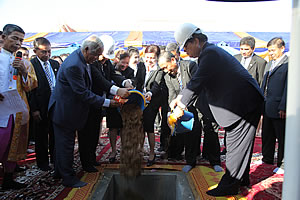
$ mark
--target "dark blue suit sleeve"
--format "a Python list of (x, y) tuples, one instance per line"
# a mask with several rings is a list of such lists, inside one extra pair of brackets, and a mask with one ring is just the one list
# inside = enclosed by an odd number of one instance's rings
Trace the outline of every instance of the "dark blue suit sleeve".
[(192, 77), (196, 72), (198, 67), (197, 63), (192, 61), (191, 63), (190, 61), (189, 68), (189, 72), (191, 75)]
[(205, 81), (211, 78), (213, 78), (213, 72), (217, 70), (213, 68), (218, 65), (218, 59), (220, 59), (215, 51), (211, 50), (207, 50), (203, 52), (202, 53), (199, 58), (199, 62), (198, 67), (193, 67), (197, 69), (196, 70), (192, 76), (192, 78), (185, 89), (181, 92), (182, 97), (181, 101), (184, 105), (188, 105), (194, 98), (192, 96), (200, 94), (203, 88)]
[(108, 93), (110, 92), (110, 88), (114, 85), (111, 82), (106, 79), (105, 78), (102, 74), (96, 67), (97, 66), (91, 65), (91, 69), (92, 77), (93, 87), (96, 86), (96, 87), (101, 89), (102, 91), (106, 91)]
[[(280, 103), (278, 107), (279, 112), (280, 111), (283, 110), (281, 111), (286, 111), (286, 107), (287, 93), (287, 81), (286, 79), (285, 84), (282, 97)], [(287, 76), (286, 77), (287, 79)]]
[(71, 66), (67, 68), (66, 67), (65, 74), (66, 72), (65, 76), (73, 91), (77, 97), (77, 98), (81, 99), (82, 102), (87, 103), (96, 107), (100, 107), (103, 105), (105, 98), (104, 98), (93, 93), (87, 88), (83, 74), (85, 72), (77, 66)]

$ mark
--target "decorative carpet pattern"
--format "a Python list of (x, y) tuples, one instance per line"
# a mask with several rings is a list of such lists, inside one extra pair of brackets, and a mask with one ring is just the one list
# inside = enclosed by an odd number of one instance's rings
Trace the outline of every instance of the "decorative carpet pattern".
[[(55, 199), (59, 200), (63, 199), (70, 200), (83, 200), (88, 198), (92, 191), (94, 186), (99, 180), (104, 169), (119, 169), (120, 152), (119, 150), (116, 158), (117, 162), (114, 164), (109, 164), (108, 160), (111, 150), (108, 137), (105, 131), (101, 136), (100, 143), (97, 149), (97, 160), (101, 162), (101, 166), (97, 167), (99, 171), (98, 173), (83, 173), (78, 153), (78, 145), (75, 146), (74, 161), (73, 166), (81, 180), (87, 182), (87, 186), (80, 189), (73, 189), (62, 186), (61, 181), (57, 181), (52, 178), (53, 170), (49, 172), (45, 172), (38, 170), (35, 164), (35, 154), (29, 154), (27, 159), (18, 163), (21, 165), (27, 165), (28, 169), (24, 172), (18, 174), (17, 181), (26, 183), (30, 186), (24, 189), (16, 191), (0, 191), (0, 199), (20, 199), (29, 200), (34, 199), (45, 200)], [(281, 199), (281, 194), (283, 179), (283, 175), (274, 174), (273, 170), (276, 166), (264, 164), (260, 165), (254, 164), (256, 161), (261, 160), (261, 138), (257, 137), (255, 142), (250, 173), (250, 177), (251, 183), (249, 188), (244, 187), (239, 195), (228, 197), (212, 197), (205, 194), (207, 190), (216, 187), (224, 172), (215, 172), (209, 165), (208, 161), (199, 158), (196, 167), (189, 172), (189, 178), (194, 187), (196, 198), (203, 199), (228, 199), (232, 200), (236, 199), (263, 200), (267, 199), (270, 200)], [(164, 170), (173, 170), (180, 171), (185, 164), (184, 160), (172, 160), (164, 159), (163, 153), (157, 152), (156, 164), (150, 167), (146, 167), (149, 147), (147, 140), (145, 138), (144, 157), (142, 168), (153, 171)], [(159, 148), (159, 136), (156, 134), (156, 148)], [(121, 142), (118, 136), (117, 144), (117, 148), (120, 149)], [(222, 167), (224, 167), (225, 156), (221, 156), (222, 163)], [(223, 147), (223, 137), (220, 133), (220, 143)]]

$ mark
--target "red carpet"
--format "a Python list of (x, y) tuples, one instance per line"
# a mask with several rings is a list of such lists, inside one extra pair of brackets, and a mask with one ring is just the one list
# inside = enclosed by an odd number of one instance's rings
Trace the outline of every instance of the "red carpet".
[[(49, 172), (43, 172), (37, 169), (35, 165), (35, 154), (29, 154), (26, 160), (19, 161), (19, 165), (28, 165), (29, 169), (24, 173), (19, 173), (20, 177), (17, 181), (24, 182), (30, 185), (25, 189), (17, 191), (0, 191), (0, 199), (59, 199), (87, 199), (96, 181), (98, 180), (101, 173), (95, 173), (89, 174), (83, 173), (77, 150), (75, 150), (74, 161), (74, 168), (80, 177), (84, 180), (90, 183), (90, 185), (84, 189), (74, 189), (66, 188), (61, 185), (61, 181), (55, 181), (52, 177), (53, 171)], [(250, 176), (251, 184), (250, 188), (243, 188), (240, 195), (233, 197), (228, 197), (228, 199), (252, 199), (254, 200), (265, 199), (271, 200), (281, 198), (283, 175), (277, 175), (272, 172), (275, 166), (271, 165), (261, 165), (251, 164), (251, 174)], [(209, 187), (213, 186), (211, 180), (215, 181), (217, 184), (222, 174), (214, 172), (209, 166), (208, 162), (203, 160), (198, 160), (198, 166), (192, 170), (189, 174), (192, 178), (198, 193), (203, 199), (217, 199), (205, 196), (205, 192)], [(97, 152), (98, 156), (97, 158), (103, 165), (97, 169), (101, 170), (105, 168), (118, 168), (118, 164), (108, 164), (108, 159), (111, 151), (108, 138), (106, 136), (101, 138), (101, 145), (98, 146)], [(160, 169), (181, 170), (184, 160), (175, 161), (173, 160), (162, 159), (158, 156), (156, 164), (152, 168)], [(255, 141), (252, 162), (256, 161), (261, 159), (261, 139), (259, 136)], [(144, 165), (148, 158), (147, 152), (145, 153), (144, 160)], [(145, 143), (145, 151), (149, 149), (146, 138)], [(159, 138), (156, 136), (157, 147), (159, 147)], [(120, 139), (118, 139), (117, 146), (120, 147)], [(119, 151), (117, 157), (117, 163), (119, 163)], [(224, 156), (222, 156), (222, 164), (224, 164)], [(219, 142), (223, 144), (222, 137)], [(216, 198), (218, 199), (227, 199), (225, 198)]]

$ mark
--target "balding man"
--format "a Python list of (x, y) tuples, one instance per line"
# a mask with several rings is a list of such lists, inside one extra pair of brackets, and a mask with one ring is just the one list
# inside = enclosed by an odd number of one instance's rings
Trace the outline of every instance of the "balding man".
[[(72, 167), (73, 163), (73, 158), (75, 139), (75, 134), (76, 130), (81, 130), (85, 125), (87, 120), (90, 107), (99, 108), (103, 106), (108, 107), (116, 107), (120, 105), (113, 100), (106, 99), (91, 92), (92, 80), (91, 75), (90, 64), (96, 61), (103, 51), (103, 42), (96, 36), (89, 36), (83, 43), (80, 49), (78, 49), (71, 54), (62, 64), (58, 73), (57, 78), (56, 85), (50, 98), (49, 107), (50, 117), (53, 123), (55, 142), (55, 175), (58, 179), (60, 176), (63, 180), (63, 185), (70, 187), (77, 188), (85, 186), (87, 183), (80, 181), (76, 176), (76, 174)], [(107, 82), (103, 82), (103, 90), (119, 95), (125, 98), (129, 95), (128, 90), (124, 89), (123, 90)]]

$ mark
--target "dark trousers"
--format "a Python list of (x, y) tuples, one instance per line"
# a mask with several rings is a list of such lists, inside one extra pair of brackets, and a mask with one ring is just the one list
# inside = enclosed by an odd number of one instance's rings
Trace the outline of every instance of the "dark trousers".
[(185, 147), (185, 157), (187, 165), (190, 165), (194, 167), (196, 164), (196, 158), (198, 153), (199, 145), (198, 141), (201, 134), (202, 127), (200, 122), (198, 116), (196, 109), (193, 107), (189, 107), (188, 110), (194, 114), (194, 122), (192, 132), (180, 133), (175, 136), (171, 136), (170, 142), (168, 150), (168, 157), (172, 158), (176, 158), (180, 157), (181, 154)]
[(211, 121), (203, 116), (202, 118), (203, 124), (204, 139), (203, 143), (203, 147), (202, 156), (209, 161), (212, 166), (217, 165), (221, 165), (220, 156), (220, 145), (218, 136), (218, 132), (215, 130), (217, 130), (219, 126), (215, 123)]
[(35, 141), (36, 129), (36, 124), (31, 114), (30, 113), (29, 125), (29, 129), (28, 144), (29, 142), (30, 141)]
[(223, 190), (228, 190), (237, 192), (239, 188), (241, 181), (249, 181), (249, 177), (250, 165), (252, 155), (253, 147), (256, 131), (257, 126), (259, 122), (261, 114), (261, 107), (249, 113), (241, 119), (229, 127), (224, 127), (227, 134), (226, 141), (226, 146), (227, 150), (226, 157), (226, 171), (221, 180), (218, 186), (220, 188)]
[(71, 186), (77, 183), (80, 180), (76, 177), (76, 173), (73, 168), (74, 154), (74, 148), (75, 142), (76, 130), (67, 128), (57, 124), (53, 123), (54, 134), (55, 142), (55, 175), (60, 176), (62, 177), (63, 181), (62, 183), (66, 186)]
[(262, 146), (263, 162), (270, 164), (273, 164), (274, 160), (275, 147), (276, 143), (276, 138), (278, 141), (278, 150), (277, 167), (281, 166), (284, 155), (284, 151), (285, 131), (285, 119), (280, 119), (270, 118), (264, 114), (263, 118), (262, 131)]
[(177, 159), (181, 159), (181, 155), (184, 150), (184, 135), (190, 133), (184, 133), (180, 134), (175, 134), (172, 136), (170, 136), (169, 141), (167, 152), (168, 156), (168, 158)]
[(48, 118), (44, 118), (39, 122), (35, 122), (36, 131), (35, 134), (35, 146), (36, 158), (37, 166), (40, 167), (45, 167), (49, 165), (49, 154), (50, 156), (50, 162), (52, 162), (53, 164), (54, 158), (54, 138), (53, 127), (51, 122)]
[(101, 114), (102, 110), (94, 110), (90, 109), (90, 110), (87, 121), (85, 126), (82, 130), (78, 131), (78, 138), (79, 148), (80, 158), (82, 165), (83, 168), (91, 167), (96, 161), (96, 149), (98, 144), (100, 131), (100, 124), (102, 120), (102, 116)]
[(169, 134), (170, 130), (167, 123), (167, 118), (168, 106), (167, 99), (161, 98), (156, 98), (158, 97), (152, 99), (149, 105), (144, 109), (143, 114), (143, 123), (144, 131), (150, 133), (154, 133), (154, 126), (156, 117), (159, 111), (160, 106), (162, 113), (161, 111), (162, 116), (161, 123), (161, 129), (163, 136), (162, 142), (164, 143)]
[(161, 108), (161, 126), (160, 143), (161, 143), (160, 145), (165, 149), (169, 148), (168, 147), (168, 140), (170, 133), (170, 129), (167, 122), (168, 105), (167, 101), (166, 103), (165, 101)]

